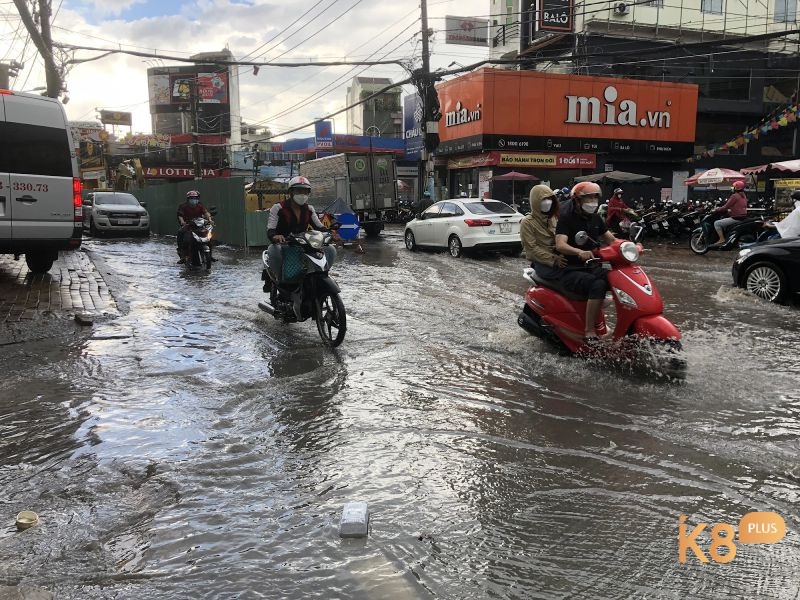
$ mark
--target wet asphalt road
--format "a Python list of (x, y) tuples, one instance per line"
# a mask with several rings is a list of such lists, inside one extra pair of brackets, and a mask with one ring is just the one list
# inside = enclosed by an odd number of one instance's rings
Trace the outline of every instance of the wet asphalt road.
[[(334, 270), (348, 311), (348, 335), (338, 351), (322, 348), (313, 322), (283, 326), (261, 311), (260, 254), (221, 248), (212, 273), (187, 273), (177, 265), (170, 240), (90, 240), (86, 243), (117, 300), (123, 316), (97, 324), (89, 334), (0, 348), (5, 371), (0, 409), (0, 585), (32, 585), (74, 599), (117, 598), (796, 598), (800, 593), (800, 545), (796, 507), (800, 496), (800, 324), (798, 308), (768, 305), (730, 287), (730, 253), (696, 257), (684, 246), (657, 246), (642, 262), (665, 299), (665, 313), (683, 331), (688, 374), (680, 385), (610, 369), (604, 364), (559, 356), (516, 326), (516, 317), (526, 285), (521, 276), (524, 260), (501, 257), (455, 260), (444, 254), (407, 252), (395, 227), (359, 255), (344, 250)], [(727, 565), (678, 560), (678, 517), (686, 514), (688, 523), (732, 523), (753, 510), (772, 510), (785, 517), (787, 538), (774, 545), (737, 545), (737, 557)], [(370, 503), (372, 532), (367, 540), (340, 540), (337, 531), (342, 504), (358, 498)], [(43, 522), (25, 533), (16, 532), (12, 517), (21, 509), (37, 510)], [(707, 530), (697, 539), (706, 551), (711, 540)]]

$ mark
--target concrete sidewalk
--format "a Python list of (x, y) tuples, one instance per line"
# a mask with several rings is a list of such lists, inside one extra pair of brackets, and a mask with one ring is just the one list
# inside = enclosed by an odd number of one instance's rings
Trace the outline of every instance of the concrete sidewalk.
[(0, 323), (10, 323), (31, 320), (42, 314), (55, 314), (61, 316), (79, 313), (86, 313), (98, 316), (119, 314), (116, 304), (103, 278), (86, 252), (80, 250), (60, 253), (59, 258), (48, 273), (36, 275), (29, 271), (23, 258), (16, 262), (11, 255), (0, 255)]

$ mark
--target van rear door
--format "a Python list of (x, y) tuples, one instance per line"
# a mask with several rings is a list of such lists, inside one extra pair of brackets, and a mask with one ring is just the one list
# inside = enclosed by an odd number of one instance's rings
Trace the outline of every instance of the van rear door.
[[(7, 163), (7, 152), (4, 144), (0, 141), (0, 243), (11, 240), (11, 209), (9, 165)], [(7, 94), (0, 94), (0, 140), (3, 140), (2, 131), (4, 131), (5, 116), (4, 99)]]
[(72, 236), (74, 228), (73, 179), (76, 169), (74, 150), (63, 107), (54, 99), (24, 95), (4, 94), (5, 123), (0, 124), (8, 171), (9, 197), (6, 201), (6, 207), (12, 219), (12, 239), (37, 240), (67, 240)]

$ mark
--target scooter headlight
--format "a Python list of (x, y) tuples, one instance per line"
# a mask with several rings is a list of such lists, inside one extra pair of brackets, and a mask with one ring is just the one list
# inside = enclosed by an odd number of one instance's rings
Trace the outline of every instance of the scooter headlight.
[(639, 250), (636, 245), (632, 242), (628, 241), (621, 244), (620, 251), (623, 257), (630, 262), (633, 263), (637, 261), (640, 255)]
[(629, 294), (624, 291), (614, 287), (613, 289), (614, 293), (621, 303), (626, 306), (633, 308), (637, 308), (638, 306), (636, 302)]
[(317, 231), (314, 231), (306, 233), (306, 240), (311, 247), (316, 250), (320, 250), (323, 246), (324, 242), (324, 233)]

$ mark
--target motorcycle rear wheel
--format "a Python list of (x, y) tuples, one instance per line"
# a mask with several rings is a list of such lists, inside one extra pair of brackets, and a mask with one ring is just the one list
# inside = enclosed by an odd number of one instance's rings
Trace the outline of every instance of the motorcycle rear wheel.
[(344, 305), (338, 293), (326, 293), (317, 299), (315, 308), (316, 314), (316, 321), (319, 334), (325, 344), (333, 348), (341, 344), (345, 336), (346, 330), (346, 313)]

